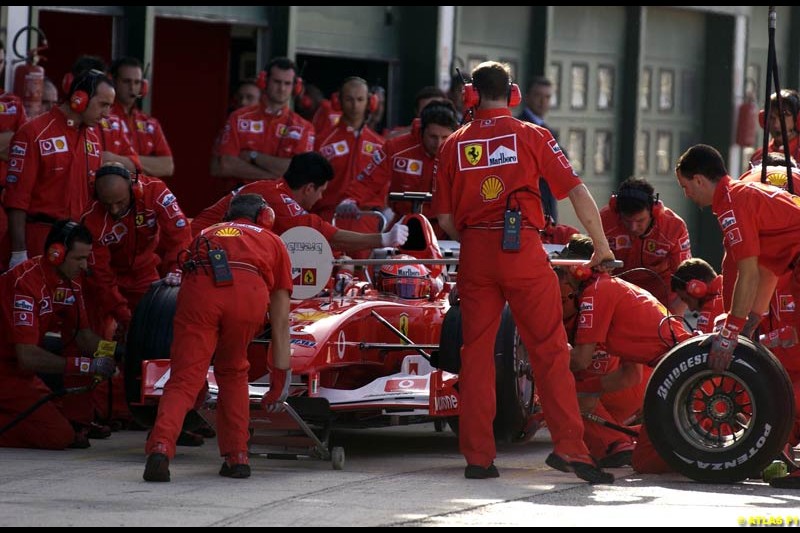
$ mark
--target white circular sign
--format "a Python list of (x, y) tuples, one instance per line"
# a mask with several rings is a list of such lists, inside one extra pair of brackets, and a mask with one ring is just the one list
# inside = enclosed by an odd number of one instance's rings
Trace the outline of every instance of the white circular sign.
[(287, 248), (291, 261), (293, 284), (292, 298), (299, 299), (311, 298), (317, 294), (323, 289), (330, 279), (333, 267), (333, 256), (331, 248), (324, 236), (318, 231), (310, 227), (300, 226), (289, 229), (280, 236)]

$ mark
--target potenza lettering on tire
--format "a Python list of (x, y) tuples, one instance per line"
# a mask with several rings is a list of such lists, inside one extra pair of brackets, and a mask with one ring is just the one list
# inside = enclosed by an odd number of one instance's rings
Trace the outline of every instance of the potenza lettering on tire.
[(794, 400), (791, 382), (778, 360), (762, 346), (741, 338), (729, 368), (724, 373), (711, 372), (706, 363), (709, 345), (699, 346), (707, 336), (691, 338), (673, 348), (662, 360), (653, 372), (645, 395), (644, 412), (645, 424), (655, 449), (671, 467), (690, 478), (701, 482), (724, 483), (740, 481), (766, 467), (785, 445), (794, 419)]

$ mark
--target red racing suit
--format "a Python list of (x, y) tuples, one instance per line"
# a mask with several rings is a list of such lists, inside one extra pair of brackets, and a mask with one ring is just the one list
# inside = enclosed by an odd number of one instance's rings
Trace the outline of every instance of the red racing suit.
[[(575, 345), (595, 343), (603, 343), (607, 350), (624, 361), (653, 366), (673, 346), (691, 336), (678, 321), (665, 319), (668, 315), (667, 308), (648, 292), (633, 284), (606, 274), (598, 274), (586, 283), (580, 294), (578, 323), (575, 334)], [(643, 425), (633, 456), (634, 469), (641, 472), (656, 472), (667, 471), (666, 464), (655, 451)], [(641, 406), (644, 390), (647, 382), (646, 378), (641, 381), (638, 389), (634, 388), (637, 405)], [(630, 404), (631, 412), (635, 410)]]
[(579, 229), (566, 224), (553, 224), (553, 220), (548, 217), (546, 220), (546, 226), (541, 232), (541, 237), (543, 244), (560, 244), (567, 245), (572, 235), (581, 233)]
[(691, 257), (691, 246), (687, 227), (683, 219), (659, 201), (652, 211), (652, 226), (643, 237), (637, 237), (629, 233), (622, 221), (620, 215), (605, 205), (600, 212), (604, 231), (615, 257), (623, 261), (625, 270), (641, 267), (652, 270), (659, 277), (643, 272), (635, 272), (625, 277), (630, 281), (649, 291), (667, 306), (676, 296), (670, 289), (672, 276), (682, 261)]
[(334, 110), (330, 100), (328, 99), (324, 99), (320, 103), (312, 119), (312, 123), (317, 137), (320, 138), (327, 136), (338, 124), (342, 114), (341, 110)]
[(136, 153), (141, 156), (171, 157), (172, 153), (159, 121), (143, 112), (134, 106), (130, 116), (119, 102), (114, 102), (111, 112), (119, 118), (124, 133), (128, 138)]
[(26, 236), (28, 254), (35, 255), (44, 252), (44, 244), (53, 222), (59, 219), (79, 220), (89, 203), (89, 192), (93, 186), (94, 174), (101, 164), (102, 141), (94, 128), (68, 126), (66, 117), (59, 107), (53, 107), (49, 112), (34, 118), (22, 126), (12, 139), (10, 151), (19, 155), (20, 162), (15, 170), (9, 170), (4, 201), (6, 209), (19, 209), (27, 213)]
[[(46, 332), (60, 332), (63, 339), (74, 339), (77, 330), (89, 327), (80, 284), (73, 280), (65, 280), (42, 255), (24, 262), (0, 276), (0, 343), (0, 426), (4, 425), (33, 404), (51, 392), (35, 373), (19, 367), (15, 351), (15, 344), (42, 345)], [(63, 449), (73, 442), (75, 433), (69, 421), (57, 404), (48, 401), (13, 428), (0, 436), (0, 447)], [(83, 394), (72, 398), (90, 405), (88, 396)]]
[[(6, 177), (9, 164), (13, 165), (15, 169), (22, 161), (19, 146), (13, 153), (9, 147), (8, 160), (0, 159), (0, 273), (4, 270), (10, 256), (10, 241), (7, 235), (8, 223), (3, 201), (2, 192), (6, 185)], [(21, 100), (15, 95), (3, 92), (0, 96), (0, 133), (15, 132), (28, 120)]]
[(714, 321), (716, 317), (725, 312), (723, 304), (722, 294), (713, 294), (704, 298), (701, 308), (699, 312), (696, 324), (696, 329), (703, 333), (712, 333), (714, 326)]
[(329, 242), (338, 229), (322, 219), (318, 215), (309, 213), (294, 200), (291, 190), (283, 178), (277, 181), (267, 180), (258, 181), (246, 185), (225, 196), (211, 206), (202, 211), (192, 222), (192, 234), (196, 236), (204, 229), (212, 225), (222, 222), (234, 195), (249, 193), (261, 195), (275, 213), (275, 219), (272, 231), (279, 235), (291, 228), (299, 226), (308, 226), (320, 231)]
[[(381, 207), (386, 204), (389, 192), (430, 192), (433, 188), (433, 173), (435, 157), (428, 154), (422, 143), (420, 121), (416, 118), (411, 132), (386, 141), (382, 148), (375, 152), (372, 159), (356, 177), (344, 194), (344, 198), (352, 198), (362, 207)], [(395, 220), (399, 220), (405, 215), (412, 212), (410, 202), (390, 202), (389, 205), (395, 213)], [(430, 206), (425, 204), (421, 211), (430, 221), (438, 238), (446, 238), (445, 233), (439, 228)]]
[(137, 154), (132, 145), (129, 136), (125, 131), (125, 127), (121, 120), (118, 116), (112, 114), (107, 118), (101, 118), (95, 129), (100, 131), (101, 145), (101, 151), (107, 151), (131, 159), (136, 169), (141, 169), (141, 164)]
[[(539, 236), (539, 231), (545, 225), (538, 187), (539, 176), (544, 176), (555, 196), (561, 199), (581, 183), (549, 130), (512, 118), (509, 108), (476, 110), (474, 120), (453, 133), (440, 148), (432, 210), (438, 215), (450, 214), (461, 237), (458, 289), (462, 307), (464, 344), (461, 352), (459, 448), (469, 464), (488, 467), (496, 456), (492, 425), (496, 411), (494, 345), (503, 307), (508, 302), (525, 346), (537, 346), (530, 354), (547, 424), (557, 453), (572, 456), (587, 456), (588, 451), (583, 441), (583, 425), (578, 407), (573, 375), (570, 371), (566, 333), (562, 325), (560, 291), (556, 275), (550, 266)], [(519, 252), (503, 252), (501, 224), (510, 194), (512, 204), (521, 208), (521, 242)]]
[[(99, 333), (106, 331), (107, 322), (112, 318), (121, 323), (128, 324), (134, 309), (154, 281), (160, 279), (158, 268), (161, 263), (167, 272), (175, 270), (180, 252), (189, 246), (191, 239), (191, 231), (186, 218), (172, 193), (159, 178), (142, 176), (133, 186), (133, 206), (120, 220), (115, 220), (100, 202), (95, 201), (84, 215), (82, 222), (90, 231), (95, 239), (89, 263), (93, 274), (87, 278), (87, 290), (96, 310), (98, 321), (94, 329)], [(162, 258), (155, 253), (157, 244), (166, 250)]]
[(231, 113), (215, 148), (215, 153), (221, 156), (239, 157), (241, 150), (251, 150), (280, 158), (291, 158), (293, 155), (313, 151), (315, 136), (313, 126), (307, 121), (287, 107), (274, 114), (268, 113), (261, 103), (242, 108)]
[[(717, 185), (712, 202), (712, 209), (717, 218), (724, 235), (723, 242), (729, 267), (735, 270), (737, 261), (746, 258), (756, 256), (760, 267), (767, 268), (780, 278), (771, 307), (772, 316), (767, 327), (777, 329), (771, 326), (794, 325), (800, 332), (800, 314), (795, 311), (795, 302), (800, 301), (800, 242), (796, 237), (800, 228), (800, 207), (797, 203), (797, 197), (772, 185), (734, 180), (729, 176), (724, 176)], [(796, 404), (800, 383), (800, 350), (797, 346), (787, 349), (775, 348), (775, 353), (789, 373), (794, 384)], [(732, 286), (738, 276), (728, 275), (723, 277), (723, 294), (732, 294)], [(794, 430), (789, 442), (800, 442), (800, 419), (796, 418)]]
[(218, 405), (218, 444), (222, 456), (247, 451), (249, 438), (248, 345), (263, 326), (271, 292), (278, 290), (292, 291), (291, 264), (284, 243), (272, 232), (240, 219), (208, 227), (197, 237), (201, 242), (191, 250), (200, 250), (198, 260), (206, 261), (206, 238), (211, 247), (225, 250), (234, 279), (232, 285), (216, 287), (209, 266), (200, 265), (194, 273), (186, 273), (178, 296), (175, 316), (171, 363), (171, 376), (165, 387), (154, 428), (147, 442), (146, 453), (151, 453), (161, 445), (165, 446), (168, 457), (174, 457), (176, 440), (180, 432), (185, 415), (193, 406), (198, 393), (205, 385), (207, 370), (214, 355), (214, 372), (220, 390)]
[[(373, 161), (375, 154), (379, 153), (384, 143), (384, 139), (374, 132), (366, 125), (357, 130), (340, 122), (336, 127), (329, 132), (327, 136), (317, 138), (316, 148), (332, 165), (334, 172), (334, 177), (329, 183), (322, 198), (313, 206), (312, 211), (328, 221), (332, 220), (335, 208), (346, 196), (346, 192), (359, 173)], [(370, 203), (365, 207), (382, 207), (386, 205), (386, 198), (380, 199), (367, 195), (366, 200), (370, 202), (380, 201), (376, 204)], [(374, 233), (376, 228), (362, 228), (358, 226), (348, 227), (340, 226), (344, 229)]]

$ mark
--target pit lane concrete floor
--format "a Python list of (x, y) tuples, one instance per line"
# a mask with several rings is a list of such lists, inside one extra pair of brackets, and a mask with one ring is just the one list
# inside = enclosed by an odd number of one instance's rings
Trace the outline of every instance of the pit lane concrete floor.
[(344, 471), (334, 471), (329, 463), (316, 460), (290, 461), (252, 457), (253, 476), (245, 481), (222, 478), (217, 473), (221, 464), (214, 438), (198, 449), (181, 447), (171, 465), (172, 483), (147, 483), (142, 480), (144, 432), (120, 431), (107, 440), (93, 441), (90, 449), (59, 452), (0, 448), (0, 526), (487, 526), (491, 525), (622, 526), (708, 525), (731, 526), (771, 517), (799, 525), (800, 491), (773, 489), (763, 482), (748, 482), (732, 485), (701, 485), (677, 475), (639, 476), (629, 468), (613, 469), (618, 478), (615, 485), (589, 486), (571, 475), (550, 470), (543, 462), (551, 447), (546, 431), (540, 432), (530, 443), (501, 445), (497, 462), (502, 477), (491, 480), (468, 480), (463, 477), (464, 462), (457, 450), (457, 439), (451, 432), (435, 433), (432, 424), (345, 432), (336, 441), (345, 447), (347, 456)]

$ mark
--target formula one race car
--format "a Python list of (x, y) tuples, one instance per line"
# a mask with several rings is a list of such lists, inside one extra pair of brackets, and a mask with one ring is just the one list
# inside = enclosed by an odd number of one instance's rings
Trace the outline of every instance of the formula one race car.
[[(329, 246), (320, 233), (310, 228), (292, 228), (282, 236), (291, 256), (295, 280), (290, 321), (293, 384), (288, 406), (320, 436), (316, 453), (327, 458), (322, 446), (332, 428), (373, 427), (438, 420), (440, 428), (447, 419), (457, 428), (458, 400), (457, 374), (436, 368), (440, 337), (451, 339), (450, 353), (460, 347), (460, 318), (450, 311), (452, 282), (443, 263), (457, 263), (458, 243), (448, 243), (442, 250), (426, 217), (416, 212), (403, 219), (410, 229), (409, 240), (399, 251), (409, 259), (392, 259), (391, 250), (376, 250), (386, 258), (350, 262), (358, 264), (377, 263), (377, 268), (364, 270), (364, 279), (336, 291), (331, 273), (333, 262)], [(177, 288), (157, 283), (139, 304), (130, 329), (126, 367), (126, 393), (131, 411), (140, 423), (152, 425), (164, 384), (169, 376), (169, 350)], [(497, 439), (510, 440), (523, 436), (534, 408), (533, 382), (526, 351), (522, 345), (510, 314), (506, 309), (497, 338), (497, 414), (495, 429)], [(252, 422), (256, 428), (283, 427), (274, 414), (267, 417), (258, 403), (268, 389), (269, 374), (266, 365), (269, 342), (269, 328), (250, 345)], [(211, 367), (209, 374), (209, 395), (200, 413), (212, 419), (217, 391)]]

